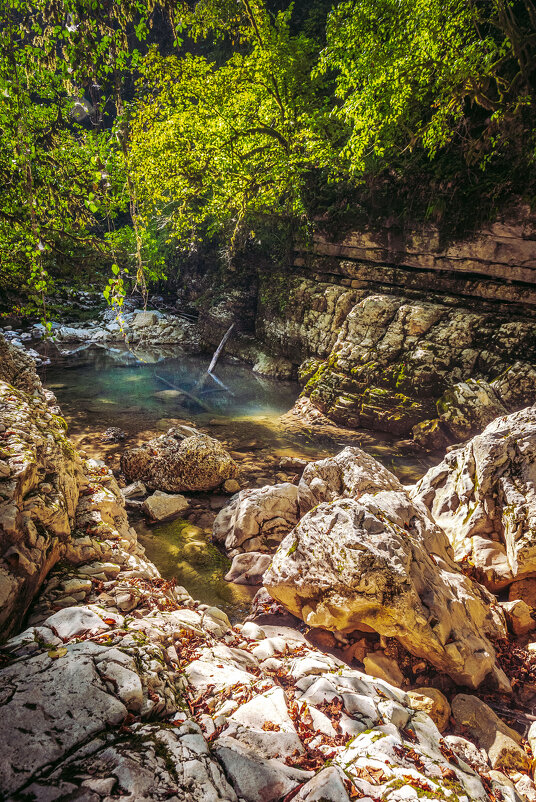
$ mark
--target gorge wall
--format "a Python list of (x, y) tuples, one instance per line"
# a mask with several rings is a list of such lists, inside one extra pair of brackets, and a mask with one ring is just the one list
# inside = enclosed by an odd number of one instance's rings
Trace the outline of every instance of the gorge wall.
[[(471, 435), (499, 414), (513, 411), (533, 401), (536, 391), (536, 218), (525, 207), (467, 239), (443, 244), (436, 228), (402, 229), (391, 225), (379, 230), (361, 230), (334, 241), (317, 232), (310, 247), (295, 249), (292, 266), (258, 270), (258, 287), (250, 281), (201, 313), (202, 334), (207, 342), (214, 345), (232, 322), (240, 329), (243, 309), (256, 301), (256, 315), (230, 345), (231, 351), (257, 364), (258, 371), (288, 376), (294, 366), (313, 405), (341, 425), (379, 429), (403, 437), (412, 436), (422, 445), (435, 448)], [(259, 359), (259, 344), (266, 353)]]

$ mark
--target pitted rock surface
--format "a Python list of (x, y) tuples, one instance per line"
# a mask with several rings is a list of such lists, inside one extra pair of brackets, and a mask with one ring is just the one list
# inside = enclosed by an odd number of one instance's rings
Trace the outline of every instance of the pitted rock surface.
[[(224, 612), (194, 601), (185, 589), (163, 580), (154, 565), (148, 561), (127, 518), (122, 495), (110, 471), (101, 463), (77, 458), (67, 439), (58, 440), (78, 469), (59, 563), (42, 569), (47, 579), (29, 611), (27, 629), (0, 646), (0, 753), (0, 783), (7, 802), (24, 799), (105, 802), (118, 798), (134, 802), (277, 802), (288, 793), (301, 802), (343, 802), (362, 797), (397, 800), (423, 794), (440, 800), (455, 796), (459, 802), (523, 801), (504, 774), (490, 770), (485, 752), (477, 772), (465, 761), (445, 757), (437, 727), (423, 712), (414, 710), (405, 692), (365, 674), (312, 647), (296, 629), (250, 623), (232, 628)], [(400, 545), (393, 555), (393, 576), (410, 548), (418, 556), (421, 545), (438, 576), (448, 573), (452, 583), (449, 614), (459, 622), (460, 606), (472, 604), (472, 614), (483, 633), (497, 621), (481, 621), (479, 601), (459, 594), (473, 583), (458, 585), (443, 534), (419, 504), (411, 506), (399, 488), (363, 496), (362, 476), (357, 484), (348, 482), (360, 499), (334, 499), (318, 507), (357, 505), (380, 523), (364, 546), (380, 545), (386, 529)], [(30, 455), (46, 441), (45, 454), (55, 453), (58, 421), (36, 400), (38, 416), (25, 418), (31, 399), (23, 398), (21, 420), (2, 432), (25, 444)], [(22, 493), (22, 511), (32, 510), (41, 461), (0, 486)], [(49, 511), (55, 526), (63, 526), (65, 509), (57, 501), (55, 481), (38, 484), (38, 494), (54, 501), (35, 508)], [(534, 787), (526, 772), (515, 785), (529, 795)], [(434, 592), (412, 600), (433, 607)], [(427, 578), (429, 566), (418, 559), (418, 570)], [(0, 427), (12, 407), (0, 407)], [(410, 563), (409, 574), (415, 579), (417, 568)], [(476, 752), (475, 744), (458, 737)]]
[[(414, 426), (420, 427), (427, 421), (424, 431), (418, 428), (416, 440), (430, 447), (442, 447), (443, 443), (427, 433), (432, 421), (440, 422), (445, 442), (455, 442), (462, 423), (467, 436), (476, 433), (480, 416), (485, 426), (492, 418), (479, 415), (473, 392), (463, 386), (471, 380), (490, 383), (494, 409), (512, 412), (532, 402), (536, 388), (536, 327), (533, 320), (512, 320), (505, 316), (441, 303), (317, 282), (311, 279), (296, 279), (285, 284), (286, 308), (292, 310), (282, 316), (272, 309), (269, 316), (259, 322), (258, 330), (273, 348), (278, 348), (284, 354), (299, 353), (304, 361), (305, 393), (316, 407), (337, 423), (354, 428), (369, 428), (403, 436), (410, 435)], [(451, 430), (443, 413), (451, 402), (441, 395), (456, 385), (461, 385), (456, 395), (465, 394), (463, 414), (456, 413), (457, 424)], [(307, 367), (312, 357), (317, 360), (312, 370)]]
[[(271, 567), (264, 576), (263, 584), (273, 597), (310, 626), (350, 632), (364, 622), (382, 635), (396, 638), (413, 654), (425, 658), (461, 684), (476, 688), (489, 673), (502, 685), (509, 685), (497, 662), (491, 639), (505, 636), (504, 621), (493, 597), (463, 574), (447, 556), (446, 537), (430, 519), (414, 506), (404, 492), (385, 491), (355, 499), (323, 503), (305, 515), (276, 552)], [(433, 549), (434, 542), (442, 544), (443, 548)]]
[(213, 540), (223, 545), (227, 553), (231, 556), (244, 552), (256, 551), (273, 552), (284, 537), (297, 522), (299, 517), (298, 498), (298, 487), (289, 483), (283, 483), (273, 486), (268, 486), (258, 489), (248, 489), (240, 491), (218, 514), (213, 525)]
[(444, 529), (453, 547), (456, 561), (471, 560), (482, 582), (492, 589), (501, 588), (536, 571), (536, 405), (513, 414), (496, 419), (466, 445), (450, 452), (438, 466), (432, 469), (410, 490), (412, 498), (426, 505), (437, 524)]
[(66, 436), (66, 423), (51, 410), (34, 369), (32, 373), (21, 351), (7, 346), (0, 336), (0, 348), (7, 352), (8, 357), (3, 368), (16, 381), (16, 359), (21, 358), (19, 371), (23, 386), (35, 390), (31, 393), (0, 380), (0, 420), (3, 426), (0, 436), (0, 625), (5, 637), (19, 625), (32, 599), (49, 571), (62, 555), (71, 533), (80, 487), (86, 483), (81, 460)]
[(122, 470), (131, 481), (140, 480), (150, 489), (176, 493), (184, 491), (206, 491), (216, 488), (228, 479), (236, 478), (239, 473), (238, 467), (231, 457), (218, 441), (199, 432), (189, 436), (179, 427), (169, 429), (167, 433), (151, 440), (139, 447), (128, 449), (123, 452), (121, 459)]
[(35, 393), (42, 394), (43, 390), (41, 382), (35, 370), (35, 362), (24, 350), (15, 347), (8, 343), (4, 337), (0, 334), (0, 381), (13, 386), (23, 391), (31, 394)]
[(364, 451), (356, 447), (347, 447), (335, 456), (309, 463), (305, 468), (298, 487), (299, 505), (301, 515), (322, 502), (331, 501), (342, 498), (357, 498), (366, 493), (372, 493), (378, 490), (387, 490), (402, 491), (402, 486), (396, 477), (375, 459)]

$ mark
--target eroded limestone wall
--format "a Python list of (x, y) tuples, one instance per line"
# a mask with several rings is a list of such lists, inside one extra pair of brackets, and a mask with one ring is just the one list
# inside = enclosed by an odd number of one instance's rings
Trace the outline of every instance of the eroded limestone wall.
[(256, 336), (270, 349), (296, 364), (306, 393), (317, 408), (342, 425), (383, 430), (402, 436), (414, 436), (422, 446), (440, 447), (473, 434), (498, 415), (513, 411), (536, 400), (536, 227), (527, 212), (523, 222), (501, 222), (465, 241), (443, 245), (434, 229), (398, 233), (392, 230), (353, 232), (337, 243), (318, 233), (310, 250), (297, 250), (292, 270), (260, 277)]
[(71, 533), (82, 477), (82, 463), (65, 434), (65, 423), (54, 406), (55, 398), (43, 390), (31, 360), (24, 352), (9, 345), (0, 336), (1, 374), (0, 391), (0, 632), (3, 637), (17, 630), (30, 603), (49, 571), (61, 557)]

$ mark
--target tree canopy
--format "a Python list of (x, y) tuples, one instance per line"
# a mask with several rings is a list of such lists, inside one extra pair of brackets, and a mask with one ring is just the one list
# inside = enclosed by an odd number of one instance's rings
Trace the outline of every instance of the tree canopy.
[(50, 278), (78, 264), (107, 264), (112, 273), (106, 296), (117, 299), (129, 277), (143, 287), (147, 278), (165, 277), (170, 253), (186, 253), (193, 243), (216, 237), (230, 257), (256, 238), (257, 227), (285, 221), (292, 233), (344, 211), (350, 220), (365, 209), (372, 215), (400, 200), (399, 212), (422, 216), (479, 198), (487, 214), (511, 196), (534, 197), (535, 180), (536, 5), (530, 0), (327, 0), (287, 2), (283, 0), (116, 0), (6, 0), (0, 11), (0, 171), (0, 287), (27, 286), (35, 296), (43, 292)]

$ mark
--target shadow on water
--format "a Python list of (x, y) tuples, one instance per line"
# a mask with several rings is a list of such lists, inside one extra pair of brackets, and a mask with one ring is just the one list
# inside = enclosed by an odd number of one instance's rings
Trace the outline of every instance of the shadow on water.
[[(210, 355), (191, 355), (171, 346), (127, 348), (85, 345), (78, 348), (63, 348), (51, 365), (41, 371), (45, 385), (54, 391), (68, 421), (72, 438), (89, 453), (109, 457), (178, 423), (188, 422), (210, 432), (233, 448), (255, 440), (257, 448), (270, 449), (276, 455), (319, 459), (337, 453), (348, 444), (359, 445), (398, 475), (403, 483), (415, 482), (438, 459), (399, 453), (396, 439), (382, 433), (365, 431), (348, 435), (342, 429), (339, 437), (325, 436), (321, 429), (305, 425), (291, 429), (282, 423), (281, 416), (291, 408), (301, 391), (297, 382), (285, 382), (258, 376), (250, 368), (235, 360), (222, 358), (217, 367), (217, 377), (227, 390), (205, 376)], [(107, 446), (99, 442), (101, 433), (111, 425), (122, 429), (127, 436), (123, 444)], [(196, 403), (192, 396), (197, 396), (208, 409)]]
[(299, 386), (294, 382), (281, 382), (258, 376), (239, 362), (222, 360), (218, 367), (217, 381), (206, 375), (207, 357), (183, 353), (157, 360), (157, 352), (145, 350), (137, 353), (117, 348), (93, 347), (82, 350), (73, 349), (69, 354), (63, 348), (60, 358), (42, 370), (43, 383), (55, 392), (61, 405), (80, 422), (85, 418), (101, 426), (115, 425), (122, 420), (126, 431), (141, 425), (146, 427), (164, 418), (188, 418), (201, 423), (206, 417), (257, 418), (264, 416), (276, 418), (288, 410), (299, 393)]

